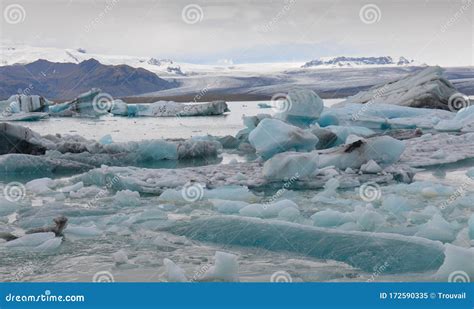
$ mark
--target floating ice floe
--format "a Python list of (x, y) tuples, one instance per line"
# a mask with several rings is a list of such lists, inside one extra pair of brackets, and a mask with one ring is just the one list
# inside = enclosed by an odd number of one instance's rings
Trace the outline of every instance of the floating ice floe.
[(3, 114), (26, 113), (24, 114), (33, 113), (43, 113), (48, 111), (48, 106), (54, 103), (49, 101), (43, 97), (36, 95), (17, 94), (10, 96), (6, 101), (0, 101), (0, 110), (3, 110)]
[(7, 123), (0, 123), (0, 154), (4, 154), (0, 159), (0, 172), (9, 173), (22, 173), (26, 172), (35, 173), (54, 173), (67, 172), (75, 169), (83, 171), (105, 164), (118, 165), (134, 165), (142, 163), (166, 160), (210, 159), (216, 158), (221, 148), (221, 144), (216, 141), (187, 140), (183, 141), (149, 140), (143, 140), (138, 142), (110, 143), (99, 143), (92, 140), (88, 140), (76, 135), (72, 136), (51, 135), (41, 136), (29, 129), (24, 127)]
[(368, 272), (372, 272), (374, 266), (387, 262), (386, 274), (397, 273), (435, 271), (442, 265), (444, 258), (444, 248), (441, 243), (417, 237), (410, 237), (386, 233), (348, 232), (314, 227), (274, 220), (250, 218), (245, 218), (238, 216), (219, 216), (215, 217), (197, 219), (187, 222), (182, 222), (163, 229), (178, 235), (183, 235), (196, 240), (228, 245), (245, 246), (255, 247), (273, 251), (283, 251), (303, 254), (310, 257), (340, 261)]
[(239, 281), (238, 273), (239, 265), (237, 259), (237, 255), (225, 252), (216, 251), (214, 259), (214, 265), (210, 266), (207, 270), (203, 275), (201, 280), (206, 281), (223, 281), (230, 282)]
[(469, 133), (458, 135), (443, 133), (438, 134), (426, 134), (420, 137), (406, 140), (405, 141), (406, 148), (399, 161), (414, 167), (420, 167), (451, 163), (474, 157), (474, 133)]
[(290, 150), (301, 151), (309, 151), (314, 150), (319, 139), (311, 133), (307, 131), (288, 124), (280, 120), (274, 119), (263, 119), (254, 130), (250, 131), (249, 140), (252, 146), (256, 149), (257, 153), (265, 159), (267, 159), (278, 153)]
[(446, 244), (445, 253), (444, 251), (445, 258), (443, 263), (434, 276), (437, 280), (438, 279), (442, 281), (459, 282), (472, 282), (474, 279), (474, 263), (471, 262), (474, 260), (474, 248), (463, 248), (455, 246), (450, 244)]
[(474, 106), (469, 106), (457, 111), (456, 115), (452, 119), (448, 120), (442, 120), (433, 128), (439, 131), (457, 131), (470, 132), (474, 131)]
[(178, 266), (172, 261), (170, 259), (164, 258), (163, 263), (165, 267), (165, 272), (168, 282), (187, 282), (188, 280), (183, 269)]
[(265, 178), (275, 180), (288, 180), (292, 178), (306, 178), (316, 173), (318, 168), (318, 154), (315, 152), (306, 153), (290, 152), (284, 152), (276, 155), (264, 163), (263, 170), (263, 174)]
[(101, 91), (101, 89), (94, 88), (89, 91), (80, 95), (76, 98), (70, 101), (56, 104), (39, 96), (33, 95), (17, 95), (11, 96), (7, 101), (0, 101), (0, 111), (4, 116), (0, 119), (8, 121), (28, 120), (32, 121), (42, 119), (49, 115), (55, 117), (95, 117), (110, 113), (117, 116), (121, 116), (136, 117), (140, 116), (157, 117), (176, 117), (221, 115), (229, 111), (226, 101), (218, 101), (202, 103), (179, 103), (171, 101), (160, 101), (148, 104), (128, 104), (120, 100), (115, 100), (108, 94)]
[(112, 114), (117, 116), (140, 117), (179, 117), (202, 116), (206, 116), (221, 115), (229, 111), (226, 101), (217, 101), (202, 103), (179, 103), (171, 101), (162, 101), (146, 104), (128, 104), (120, 100), (115, 100), (111, 112)]
[(24, 250), (29, 250), (42, 253), (51, 251), (56, 249), (60, 246), (62, 242), (62, 238), (56, 237), (54, 233), (49, 232), (47, 233), (40, 233), (28, 234), (3, 244), (4, 247), (15, 249)]
[[(104, 187), (108, 185), (108, 189), (116, 191), (126, 189), (142, 193), (161, 195), (160, 199), (164, 201), (175, 201), (180, 202), (192, 200), (216, 199), (237, 200), (251, 202), (256, 197), (247, 189), (262, 190), (266, 188), (279, 188), (285, 183), (285, 179), (281, 180), (274, 180), (266, 179), (263, 175), (262, 166), (258, 163), (237, 163), (229, 165), (213, 165), (175, 169), (151, 169), (131, 167), (113, 167), (103, 166), (79, 175), (55, 181), (56, 187), (67, 186), (79, 182), (83, 182), (85, 186), (93, 186)], [(329, 172), (323, 169), (319, 174), (304, 178), (297, 178), (286, 180), (291, 182), (291, 188), (297, 190), (322, 188), (329, 179), (339, 175), (340, 188), (348, 188), (357, 187), (368, 181), (378, 183), (411, 182), (413, 175), (412, 170), (402, 165), (394, 165), (384, 169), (383, 173), (375, 175), (371, 174), (345, 173), (334, 169)], [(244, 174), (244, 179), (237, 179), (233, 176), (239, 173)], [(188, 194), (186, 190), (191, 190)]]
[(320, 118), (320, 125), (326, 127), (332, 125), (336, 125), (348, 127), (353, 126), (365, 127), (367, 129), (379, 130), (410, 129), (418, 128), (427, 129), (432, 129), (441, 121), (451, 121), (457, 114), (446, 110), (423, 108), (417, 108), (405, 106), (400, 106), (383, 103), (364, 105), (352, 103), (346, 103), (341, 106), (336, 105), (325, 109)]
[(362, 91), (342, 102), (339, 106), (352, 103), (376, 105), (382, 103), (404, 106), (428, 108), (441, 109), (447, 110), (452, 108), (449, 107), (449, 98), (458, 91), (453, 86), (446, 78), (442, 77), (443, 70), (437, 66), (426, 68), (395, 81), (385, 84), (375, 86), (366, 91)]
[(324, 106), (323, 100), (313, 91), (305, 89), (297, 89), (289, 91), (284, 100), (282, 100), (274, 103), (282, 105), (273, 107), (278, 111), (275, 116), (275, 117), (292, 124), (300, 126), (306, 126), (312, 123), (319, 118)]
[(251, 204), (244, 207), (240, 209), (239, 214), (246, 217), (269, 218), (274, 218), (279, 216), (281, 212), (288, 208), (291, 208), (297, 211), (299, 215), (299, 209), (297, 204), (290, 200), (282, 200), (280, 201), (271, 203), (261, 204)]
[(405, 150), (405, 146), (404, 142), (395, 139), (388, 136), (379, 136), (371, 138), (359, 140), (350, 144), (325, 150), (318, 150), (319, 154), (319, 167), (334, 166), (342, 170), (349, 168), (354, 168), (359, 169), (363, 164), (367, 164), (371, 160), (380, 165), (386, 166), (394, 163), (398, 161), (401, 155)]

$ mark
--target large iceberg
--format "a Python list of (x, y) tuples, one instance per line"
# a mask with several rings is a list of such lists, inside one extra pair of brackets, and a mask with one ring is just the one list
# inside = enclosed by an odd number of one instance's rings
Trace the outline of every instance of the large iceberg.
[(325, 150), (319, 150), (319, 167), (334, 166), (342, 170), (349, 168), (359, 169), (364, 164), (372, 160), (379, 165), (386, 166), (397, 162), (405, 149), (405, 145), (403, 141), (397, 140), (388, 136), (378, 136), (368, 139), (360, 139), (350, 144), (344, 145), (337, 148), (333, 148)]
[(221, 115), (229, 111), (226, 101), (217, 101), (202, 103), (179, 103), (171, 101), (162, 101), (146, 104), (128, 104), (120, 100), (115, 100), (110, 112), (114, 115), (120, 116), (137, 117), (143, 116), (150, 117), (178, 117), (201, 116)]
[(280, 120), (274, 119), (263, 119), (254, 130), (252, 130), (249, 136), (249, 140), (251, 144), (262, 158), (267, 159), (278, 153), (290, 150), (301, 151), (309, 151), (314, 150), (316, 145), (318, 142), (318, 138), (310, 132), (288, 124)]
[(217, 101), (202, 103), (179, 103), (171, 101), (160, 101), (148, 104), (144, 103), (140, 104), (128, 104), (119, 99), (115, 100), (111, 95), (103, 92), (98, 88), (94, 88), (89, 91), (80, 95), (76, 98), (70, 101), (56, 104), (39, 96), (16, 95), (12, 96), (6, 101), (0, 101), (0, 107), (3, 111), (3, 120), (34, 120), (41, 119), (48, 115), (59, 117), (95, 117), (110, 113), (117, 116), (124, 116), (133, 117), (138, 116), (161, 117), (173, 117), (204, 116), (221, 115), (229, 111), (226, 101)]
[(17, 125), (13, 125), (5, 122), (0, 122), (0, 155), (4, 154), (13, 153), (38, 154), (44, 154), (47, 148), (42, 143), (42, 137), (37, 133), (28, 128), (21, 126)]
[(286, 122), (291, 123), (295, 125), (302, 126), (308, 125), (318, 119), (323, 109), (324, 104), (322, 99), (313, 91), (306, 89), (297, 89), (293, 90), (290, 90), (283, 100), (274, 100), (275, 105), (274, 109), (278, 111), (274, 117), (281, 119)]
[(0, 102), (0, 111), (5, 115), (16, 113), (48, 112), (48, 106), (53, 103), (41, 96), (36, 95), (16, 94), (18, 95), (13, 95), (8, 99)]
[(450, 97), (457, 92), (453, 85), (446, 78), (442, 77), (443, 70), (437, 66), (434, 67), (428, 67), (420, 71), (416, 72), (398, 80), (385, 84), (375, 86), (366, 91), (362, 91), (339, 104), (344, 105), (348, 103), (354, 103), (375, 105), (382, 103), (414, 107), (422, 107), (448, 110), (454, 108), (449, 106)]
[(61, 171), (69, 171), (75, 168), (79, 171), (84, 171), (103, 164), (120, 166), (150, 163), (165, 160), (171, 160), (176, 161), (180, 160), (201, 159), (211, 160), (217, 157), (221, 149), (221, 145), (218, 141), (196, 140), (167, 141), (163, 140), (147, 140), (116, 143), (100, 143), (93, 140), (89, 140), (77, 135), (48, 135), (42, 136), (28, 128), (7, 123), (0, 123), (0, 154), (4, 154), (0, 159), (0, 172), (17, 173), (32, 172), (53, 173)]
[(237, 216), (218, 216), (179, 223), (163, 229), (167, 231), (201, 241), (230, 245), (255, 247), (273, 251), (286, 251), (303, 254), (311, 257), (323, 259), (331, 259), (343, 262), (365, 271), (372, 272), (375, 265), (387, 262), (386, 273), (398, 273), (432, 271), (436, 270), (442, 265), (444, 258), (444, 249), (441, 243), (420, 238), (381, 233), (363, 232), (347, 232), (330, 229), (320, 228), (273, 220), (265, 220), (253, 218), (244, 218)]
[(317, 171), (318, 165), (318, 154), (315, 152), (306, 153), (288, 152), (284, 152), (276, 155), (264, 163), (263, 174), (265, 178), (276, 180), (288, 180), (292, 178), (305, 178), (312, 175)]

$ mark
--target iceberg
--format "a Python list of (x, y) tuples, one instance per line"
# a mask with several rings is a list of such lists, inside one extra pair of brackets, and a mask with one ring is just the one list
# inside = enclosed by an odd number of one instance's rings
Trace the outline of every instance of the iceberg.
[(265, 103), (259, 103), (257, 104), (259, 108), (264, 109), (268, 108), (272, 108), (273, 106), (269, 104)]
[[(141, 164), (166, 160), (173, 160), (171, 161), (198, 159), (214, 159), (220, 153), (222, 146), (218, 141), (194, 140), (171, 141), (161, 140), (147, 140), (117, 143), (112, 142), (102, 143), (92, 140), (88, 140), (76, 135), (51, 135), (41, 136), (28, 128), (7, 123), (0, 123), (0, 154), (4, 154), (0, 159), (0, 172), (15, 172), (22, 173), (30, 169), (31, 173), (39, 172), (44, 174), (51, 173), (58, 173), (75, 169), (83, 171), (106, 164), (120, 166)], [(21, 160), (15, 164), (14, 160)]]
[[(144, 194), (162, 195), (163, 201), (174, 201), (181, 202), (185, 201), (182, 190), (189, 187), (198, 192), (202, 200), (213, 199), (238, 200), (249, 202), (257, 201), (257, 197), (250, 191), (262, 191), (270, 188), (279, 189), (285, 185), (285, 181), (271, 180), (267, 179), (263, 176), (262, 165), (255, 162), (250, 163), (238, 163), (226, 165), (211, 165), (173, 169), (152, 169), (132, 167), (103, 166), (78, 175), (57, 181), (57, 185), (66, 186), (82, 181), (85, 187), (91, 186), (103, 187), (111, 183), (111, 179), (116, 179), (108, 189), (115, 191), (126, 189)], [(392, 165), (379, 174), (346, 173), (332, 169), (328, 172), (320, 168), (320, 173), (307, 178), (293, 178), (288, 180), (291, 184), (292, 190), (316, 189), (323, 188), (329, 179), (334, 178), (336, 174), (341, 188), (355, 188), (368, 181), (380, 183), (411, 182), (414, 174), (409, 167), (402, 165)], [(240, 173), (244, 176), (241, 180), (234, 176)]]
[(165, 258), (163, 261), (165, 268), (166, 275), (168, 282), (187, 282), (188, 280), (185, 274), (184, 270), (183, 270), (172, 261), (169, 259)]
[(305, 178), (312, 175), (317, 172), (318, 164), (318, 154), (315, 152), (306, 153), (290, 152), (284, 152), (276, 155), (264, 163), (263, 172), (264, 177), (271, 180), (288, 180), (292, 178), (298, 179), (299, 178)]
[(401, 106), (384, 103), (368, 104), (345, 103), (343, 106), (334, 105), (330, 108), (326, 108), (319, 120), (327, 119), (326, 115), (337, 118), (337, 122), (326, 121), (324, 126), (337, 125), (343, 124), (346, 126), (358, 126), (370, 129), (377, 130), (413, 129), (417, 128), (428, 129), (432, 129), (441, 121), (454, 119), (455, 113), (445, 110), (416, 107)]
[(335, 146), (342, 144), (349, 143), (345, 140), (347, 139), (349, 135), (356, 135), (362, 137), (367, 137), (375, 135), (374, 131), (368, 128), (356, 126), (334, 126), (333, 125), (325, 127), (325, 129), (329, 130), (337, 136), (337, 137), (336, 141), (332, 144)]
[(118, 116), (139, 117), (179, 117), (202, 116), (206, 116), (221, 115), (229, 111), (226, 101), (217, 101), (202, 103), (179, 103), (171, 101), (160, 101), (148, 104), (144, 103), (140, 104), (127, 104), (120, 100), (116, 100), (113, 107), (110, 112), (114, 115)]
[(446, 282), (472, 282), (474, 279), (474, 263), (471, 262), (474, 260), (474, 248), (463, 248), (455, 246), (450, 244), (446, 244), (444, 253), (446, 257), (445, 258), (443, 263), (434, 276), (434, 277)]
[(219, 216), (215, 217), (195, 219), (189, 222), (182, 222), (162, 229), (166, 231), (200, 241), (229, 245), (253, 247), (274, 251), (283, 251), (296, 253), (315, 258), (336, 260), (368, 272), (372, 273), (374, 265), (387, 262), (386, 274), (433, 271), (437, 270), (442, 264), (444, 260), (444, 248), (441, 243), (416, 237), (411, 237), (392, 234), (354, 231), (349, 232), (303, 225), (275, 220), (253, 218), (234, 216)]
[(319, 156), (319, 166), (321, 167), (334, 166), (342, 170), (349, 168), (355, 169), (359, 169), (362, 165), (367, 163), (371, 160), (381, 166), (386, 166), (397, 162), (405, 149), (405, 143), (388, 136), (377, 136), (357, 141), (351, 144), (345, 145), (335, 148), (324, 150), (318, 150)]
[(429, 67), (389, 83), (375, 86), (366, 91), (362, 91), (342, 102), (337, 106), (342, 106), (348, 103), (353, 103), (375, 105), (382, 103), (404, 106), (451, 110), (449, 98), (458, 91), (454, 87), (446, 78), (442, 77), (443, 70), (437, 66), (433, 67)]
[(263, 119), (254, 130), (252, 130), (249, 136), (250, 144), (255, 148), (257, 152), (262, 158), (267, 159), (278, 153), (290, 150), (301, 151), (309, 151), (314, 150), (318, 140), (318, 138), (309, 132), (276, 119)]
[(117, 116), (140, 117), (138, 116), (159, 117), (173, 117), (206, 116), (221, 115), (229, 111), (228, 104), (224, 101), (217, 101), (202, 103), (181, 103), (170, 101), (160, 101), (152, 103), (128, 104), (121, 100), (117, 100), (97, 87), (80, 95), (73, 100), (57, 104), (37, 95), (14, 95), (5, 101), (0, 101), (0, 109), (3, 109), (4, 120), (14, 121), (21, 120), (36, 120), (44, 118), (48, 115), (56, 117), (95, 117), (110, 113)]
[(277, 106), (273, 107), (279, 111), (275, 116), (277, 118), (297, 126), (306, 126), (312, 123), (319, 118), (320, 115), (323, 110), (324, 105), (323, 101), (314, 91), (306, 89), (295, 89), (289, 91), (284, 100), (276, 101)]
[(282, 200), (277, 202), (266, 204), (251, 204), (244, 207), (238, 212), (242, 216), (248, 217), (269, 218), (273, 218), (278, 217), (280, 213), (284, 210), (288, 208), (292, 208), (296, 210), (299, 209), (297, 204), (290, 200)]
[(5, 114), (0, 117), (0, 121), (10, 121), (8, 122), (15, 121), (36, 121), (48, 118), (49, 117), (49, 113), (34, 112), (30, 113), (22, 112), (20, 113), (13, 114), (7, 115)]
[(217, 251), (215, 254), (214, 261), (215, 259), (214, 265), (208, 268), (206, 272), (202, 275), (202, 280), (207, 281), (221, 281), (232, 282), (239, 281), (238, 273), (239, 267), (236, 255), (230, 253)]
[(36, 154), (45, 154), (46, 148), (42, 143), (42, 137), (37, 133), (28, 128), (22, 126), (10, 124), (5, 122), (0, 122), (0, 155), (4, 154), (13, 153)]
[(16, 113), (43, 113), (48, 111), (48, 106), (53, 103), (41, 96), (35, 95), (16, 94), (11, 96), (5, 101), (0, 101), (0, 108), (4, 115), (8, 115)]
[(469, 132), (474, 131), (474, 106), (469, 106), (459, 110), (453, 118), (448, 120), (441, 120), (434, 128), (435, 130), (442, 131), (458, 131)]
[(62, 241), (62, 237), (55, 237), (55, 234), (51, 232), (44, 233), (27, 234), (14, 240), (7, 242), (3, 244), (4, 247), (13, 249), (33, 251), (42, 253), (52, 251), (56, 249), (61, 245)]

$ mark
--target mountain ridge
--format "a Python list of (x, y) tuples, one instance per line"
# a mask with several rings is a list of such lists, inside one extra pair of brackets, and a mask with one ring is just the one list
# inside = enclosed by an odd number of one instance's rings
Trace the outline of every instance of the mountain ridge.
[(28, 89), (32, 92), (50, 99), (70, 99), (93, 88), (99, 88), (113, 96), (130, 96), (147, 92), (164, 90), (176, 87), (177, 82), (164, 80), (153, 73), (142, 68), (134, 68), (127, 65), (105, 65), (94, 59), (89, 59), (78, 63), (58, 63), (40, 59), (31, 63), (10, 65), (0, 67), (0, 97), (8, 97), (24, 89)]

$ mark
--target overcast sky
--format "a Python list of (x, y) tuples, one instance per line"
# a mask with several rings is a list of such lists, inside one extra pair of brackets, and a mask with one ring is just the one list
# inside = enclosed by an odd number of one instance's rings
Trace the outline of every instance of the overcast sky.
[[(342, 55), (401, 55), (431, 64), (450, 65), (474, 65), (473, 46), (474, 37), (472, 0), (410, 0), (360, 1), (356, 0), (324, 1), (317, 0), (197, 1), (148, 0), (144, 1), (118, 0), (101, 1), (83, 0), (60, 1), (42, 0), (20, 1), (0, 0), (2, 8), (0, 39), (4, 42), (22, 43), (34, 46), (69, 48), (81, 47), (92, 53), (149, 56), (198, 63), (232, 62), (236, 63), (290, 61), (306, 61), (323, 56)], [(6, 9), (13, 4), (20, 4), (20, 22)]]

